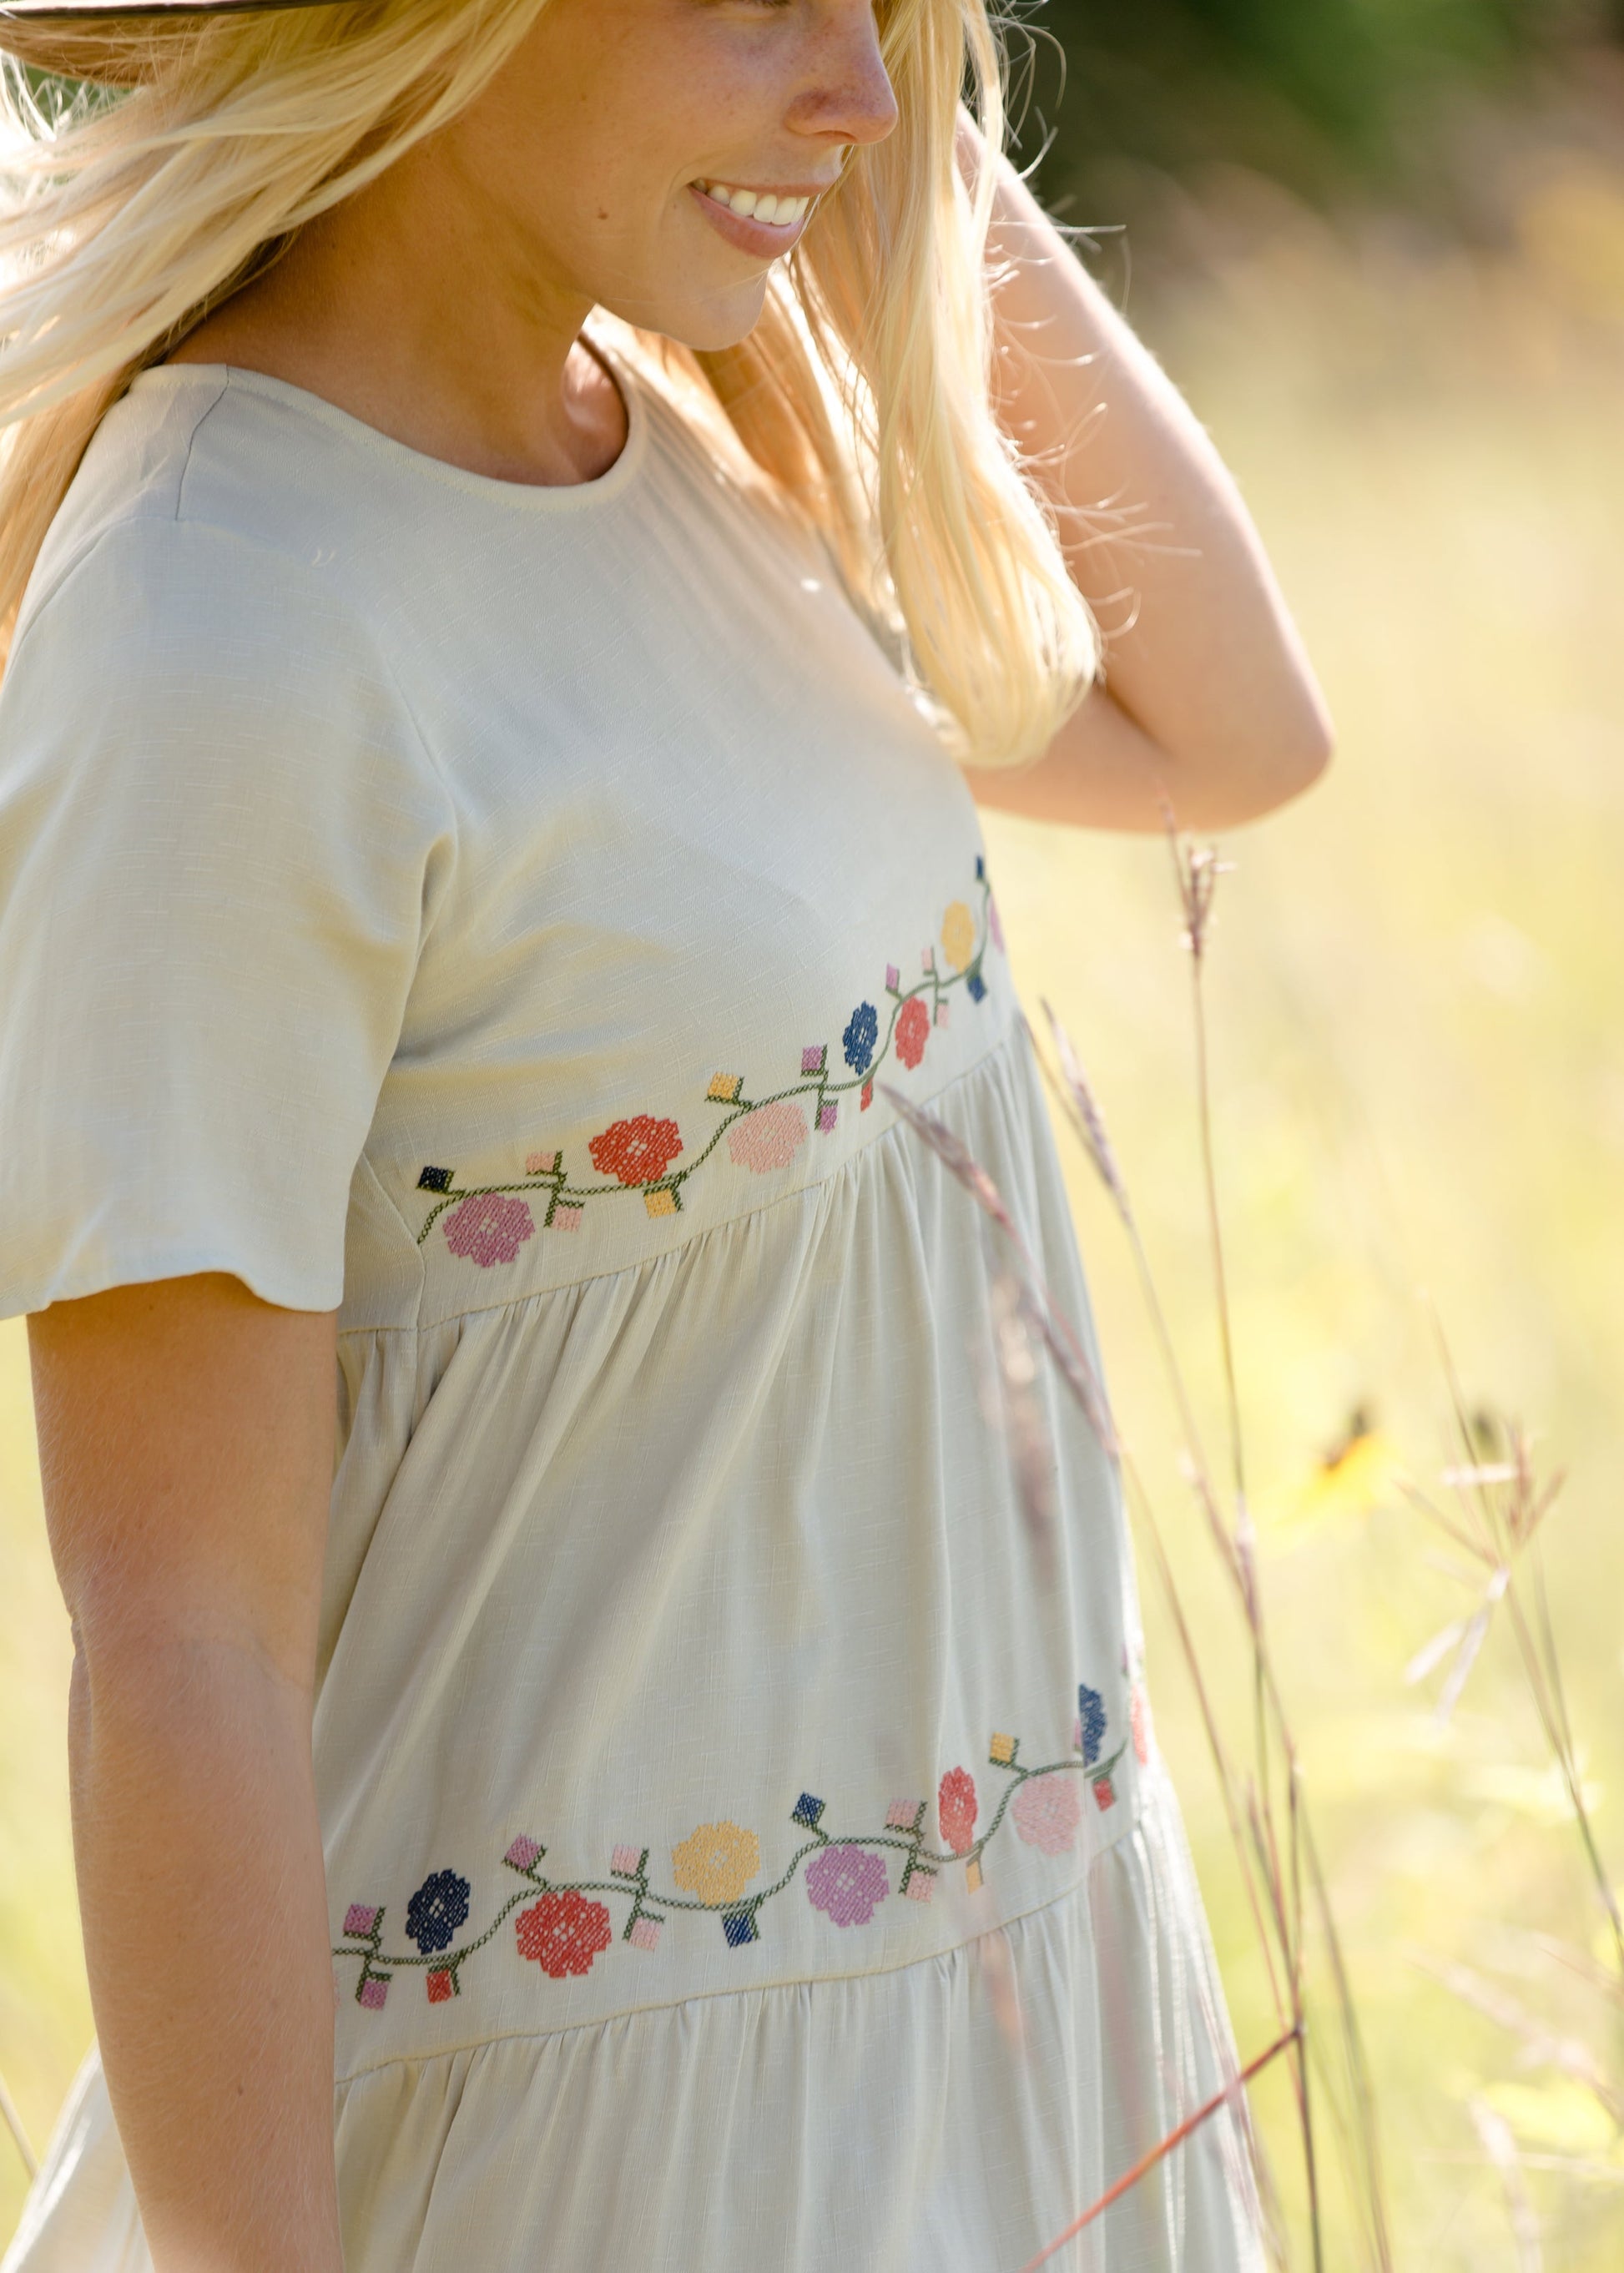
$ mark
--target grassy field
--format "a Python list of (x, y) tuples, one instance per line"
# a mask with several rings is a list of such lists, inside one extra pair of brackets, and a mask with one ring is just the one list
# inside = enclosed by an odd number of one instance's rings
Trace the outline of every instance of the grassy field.
[[(1134, 314), (1237, 468), (1317, 660), (1341, 731), (1333, 775), (1302, 805), (1228, 842), (1213, 963), (1214, 1076), (1243, 1399), (1276, 1647), (1357, 1984), (1380, 2101), (1399, 2263), (1440, 2273), (1535, 2265), (1590, 2273), (1624, 2262), (1624, 2154), (1604, 2103), (1439, 1983), (1439, 1966), (1468, 1966), (1550, 2026), (1588, 2039), (1624, 2090), (1624, 2030), (1550, 1945), (1600, 1950), (1598, 1910), (1504, 1638), (1495, 1633), (1447, 1729), (1404, 1666), (1472, 1597), (1449, 1554), (1380, 1479), (1393, 1463), (1431, 1480), (1454, 1453), (1422, 1288), (1447, 1329), (1470, 1399), (1538, 1431), (1541, 1458), (1569, 1472), (1545, 1555), (1574, 1714), (1617, 1877), (1624, 1878), (1620, 1369), (1624, 1347), (1624, 181), (1557, 154), (1529, 178), (1515, 248), (1474, 258), (1395, 229), (1320, 223), (1261, 193), (1199, 217), (1184, 284)], [(1216, 1424), (1218, 1377), (1193, 1122), (1185, 967), (1164, 847), (992, 821), (990, 858), (1028, 1005), (1047, 994), (1078, 1042), (1107, 1111), (1204, 1408)], [(74, 1920), (62, 1737), (67, 1643), (42, 1542), (19, 1332), (0, 1336), (0, 2066), (41, 2141), (89, 2032)], [(1225, 1712), (1243, 1731), (1243, 1672), (1230, 1609), (1175, 1467), (1176, 1437), (1116, 1227), (1078, 1159), (1075, 1198), (1118, 1408), (1162, 1505)], [(1147, 1576), (1158, 1727), (1178, 1773), (1243, 2047), (1262, 2044), (1271, 2023), (1183, 1669)], [(1485, 2159), (1473, 2099), (1509, 2127), (1541, 2235), (1515, 2239), (1503, 2175)], [(1322, 1465), (1360, 1408), (1373, 1421), (1376, 1451), (1338, 1488)], [(1292, 2132), (1278, 2078), (1257, 2099), (1286, 2174)], [(0, 2235), (10, 2231), (22, 2188), (0, 2139)], [(1352, 2263), (1345, 2217), (1333, 2211), (1329, 2262)]]

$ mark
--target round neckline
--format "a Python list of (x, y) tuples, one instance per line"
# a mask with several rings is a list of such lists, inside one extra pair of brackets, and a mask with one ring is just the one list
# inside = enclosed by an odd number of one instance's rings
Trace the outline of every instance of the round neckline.
[(414, 448), (307, 388), (250, 367), (227, 363), (182, 363), (150, 366), (132, 381), (131, 393), (160, 385), (208, 379), (223, 393), (255, 394), (308, 417), (416, 476), (529, 512), (570, 514), (606, 503), (621, 493), (632, 480), (645, 451), (649, 420), (640, 383), (626, 360), (602, 341), (583, 340), (614, 384), (626, 417), (626, 439), (613, 462), (600, 475), (584, 482), (559, 484), (526, 483), (481, 474)]

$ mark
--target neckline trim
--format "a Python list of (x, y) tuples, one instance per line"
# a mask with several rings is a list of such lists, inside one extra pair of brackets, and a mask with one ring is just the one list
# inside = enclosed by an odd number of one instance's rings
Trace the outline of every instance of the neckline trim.
[(620, 398), (627, 422), (626, 439), (619, 454), (604, 473), (588, 481), (564, 484), (523, 483), (481, 474), (414, 448), (307, 388), (251, 368), (227, 363), (155, 364), (138, 375), (128, 391), (132, 394), (205, 380), (219, 392), (259, 397), (327, 428), (346, 441), (390, 462), (405, 474), (526, 513), (575, 514), (613, 502), (632, 484), (646, 452), (650, 418), (642, 385), (624, 357), (603, 341), (583, 337), (583, 342), (607, 372)]

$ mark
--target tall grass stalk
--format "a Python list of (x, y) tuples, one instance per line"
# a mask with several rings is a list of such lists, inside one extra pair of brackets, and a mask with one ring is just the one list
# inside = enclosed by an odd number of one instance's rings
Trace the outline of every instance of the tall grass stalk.
[(1242, 1614), (1252, 1664), (1254, 1760), (1244, 1776), (1229, 1756), (1151, 1497), (1120, 1435), (1074, 1328), (1059, 1313), (993, 1182), (945, 1124), (886, 1084), (888, 1101), (941, 1159), (1013, 1247), (1029, 1307), (1064, 1379), (1119, 1469), (1128, 1502), (1147, 1536), (1203, 1722), (1279, 2025), (1277, 2039), (1243, 2070), (1221, 2045), (1229, 2076), (1211, 2103), (1193, 2112), (1034, 2261), (1039, 2266), (1224, 2106), (1240, 2111), (1270, 2243), (1280, 2263), (1290, 2262), (1270, 2174), (1244, 2101), (1244, 2085), (1275, 2058), (1290, 2053), (1313, 2269), (1324, 2273), (1326, 2238), (1308, 2017), (1309, 1923), (1324, 1947), (1350, 2104), (1329, 2093), (1370, 2267), (1390, 2273), (1392, 2258), (1372, 2091), (1342, 1949), (1306, 1808), (1298, 1756), (1270, 1654), (1246, 1486), (1245, 1454), (1216, 1170), (1204, 979), (1215, 888), (1224, 867), (1213, 850), (1181, 840), (1169, 812), (1168, 830), (1192, 967), (1197, 1098), (1206, 1212), (1223, 1375), (1234, 1513), (1227, 1515), (1205, 1449), (1192, 1396), (1105, 1120), (1066, 1031), (1045, 1004), (1061, 1073), (1056, 1077), (1041, 1050), (1038, 1060), (1107, 1191), (1125, 1232), (1184, 1436), (1183, 1463)]

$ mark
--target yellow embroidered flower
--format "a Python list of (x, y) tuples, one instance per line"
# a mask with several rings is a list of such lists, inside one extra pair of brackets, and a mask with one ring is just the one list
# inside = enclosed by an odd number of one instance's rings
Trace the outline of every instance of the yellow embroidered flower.
[(995, 1733), (990, 1740), (989, 1757), (993, 1764), (1004, 1766), (1011, 1765), (1015, 1760), (1018, 1741), (1007, 1734)]
[(969, 964), (974, 950), (974, 928), (970, 909), (961, 901), (953, 901), (946, 911), (942, 926), (941, 942), (946, 958), (954, 971), (960, 971)]
[(760, 1866), (760, 1848), (757, 1835), (728, 1821), (701, 1826), (673, 1851), (673, 1872), (677, 1887), (709, 1903), (721, 1904), (738, 1901)]

